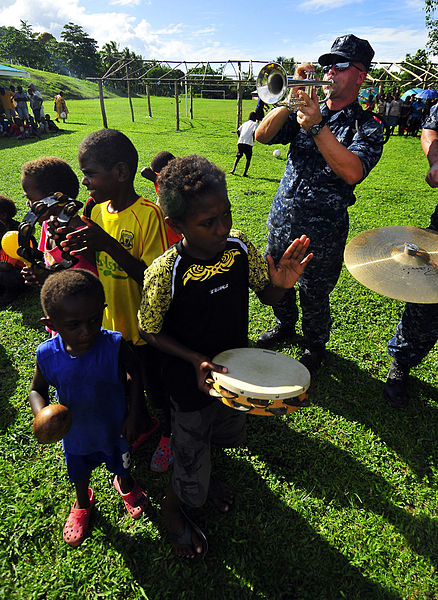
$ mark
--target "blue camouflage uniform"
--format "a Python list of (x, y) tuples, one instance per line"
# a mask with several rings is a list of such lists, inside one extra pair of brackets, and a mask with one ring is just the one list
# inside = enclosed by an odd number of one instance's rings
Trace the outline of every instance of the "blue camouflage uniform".
[[(270, 210), (267, 223), (268, 233), (266, 252), (278, 261), (290, 243), (304, 233), (311, 239), (310, 250), (314, 253), (314, 257), (299, 280), (298, 285), (302, 317), (302, 330), (306, 347), (310, 349), (323, 346), (328, 342), (331, 325), (329, 295), (336, 284), (340, 274), (349, 224), (348, 207), (355, 203), (354, 185), (348, 184), (331, 170), (319, 150), (312, 136), (301, 129), (294, 111), (270, 143), (275, 144), (290, 144), (285, 171)], [(321, 107), (322, 120), (341, 143), (360, 158), (363, 168), (363, 180), (382, 156), (383, 136), (381, 125), (355, 101), (339, 111), (330, 111), (325, 104)], [(295, 325), (298, 315), (294, 289), (286, 293), (282, 300), (273, 307), (278, 322), (286, 326)]]
[[(396, 329), (394, 337), (389, 340), (387, 346), (389, 354), (401, 364), (410, 368), (418, 365), (433, 347), (438, 339), (438, 304), (425, 304), (407, 303), (400, 321)], [(430, 129), (438, 131), (438, 105), (435, 105), (423, 125), (423, 129)], [(438, 204), (431, 218), (429, 228), (438, 231)]]

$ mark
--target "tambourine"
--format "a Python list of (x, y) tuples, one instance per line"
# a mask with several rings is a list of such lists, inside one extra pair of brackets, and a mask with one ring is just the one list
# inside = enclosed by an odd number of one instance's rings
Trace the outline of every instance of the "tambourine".
[(56, 215), (59, 227), (66, 226), (79, 210), (83, 206), (82, 202), (75, 200), (60, 192), (57, 192), (52, 195), (33, 203), (31, 208), (26, 214), (18, 227), (18, 247), (16, 250), (17, 255), (38, 269), (51, 271), (65, 269), (69, 268), (75, 264), (78, 259), (64, 251), (59, 240), (55, 241), (62, 252), (63, 261), (47, 267), (44, 262), (44, 254), (38, 249), (36, 240), (34, 236), (35, 226), (37, 222), (41, 223), (46, 220), (52, 215)]
[(307, 368), (295, 359), (281, 353), (257, 348), (236, 348), (222, 352), (213, 358), (213, 362), (228, 367), (228, 373), (211, 372), (213, 384), (209, 394), (216, 397), (226, 405), (232, 408), (249, 414), (269, 416), (278, 416), (287, 414), (310, 405), (306, 391), (310, 384), (310, 374)]

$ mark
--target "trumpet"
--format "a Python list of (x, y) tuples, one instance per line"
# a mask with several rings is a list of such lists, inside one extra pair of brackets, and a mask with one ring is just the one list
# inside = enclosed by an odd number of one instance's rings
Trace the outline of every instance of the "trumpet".
[[(309, 78), (305, 80), (301, 79), (294, 79), (288, 75), (283, 67), (277, 63), (271, 63), (264, 66), (260, 71), (257, 78), (256, 87), (257, 93), (259, 97), (264, 103), (276, 106), (285, 106), (290, 110), (297, 109), (305, 103), (299, 98), (288, 98), (284, 99), (288, 93), (289, 88), (301, 89), (311, 96), (312, 88), (329, 87), (333, 84), (331, 81), (316, 80), (310, 77), (314, 73), (308, 73)], [(327, 100), (328, 95), (321, 101)]]

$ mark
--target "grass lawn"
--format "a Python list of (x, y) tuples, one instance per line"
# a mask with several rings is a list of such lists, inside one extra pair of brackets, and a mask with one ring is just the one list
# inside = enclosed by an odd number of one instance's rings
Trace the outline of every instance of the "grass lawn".
[[(339, 282), (331, 297), (334, 320), (328, 358), (311, 385), (312, 406), (282, 418), (250, 417), (247, 446), (216, 455), (217, 465), (237, 493), (236, 507), (232, 515), (218, 515), (209, 504), (201, 509), (197, 520), (209, 539), (210, 549), (205, 561), (193, 565), (175, 558), (166, 538), (158, 507), (169, 477), (149, 472), (149, 460), (158, 438), (154, 438), (135, 458), (134, 474), (150, 495), (150, 509), (139, 522), (131, 521), (112, 485), (110, 474), (103, 467), (94, 471), (92, 483), (97, 499), (90, 535), (78, 549), (71, 549), (62, 541), (62, 529), (73, 499), (73, 488), (68, 482), (61, 445), (40, 446), (33, 437), (27, 395), (32, 374), (36, 345), (45, 339), (37, 291), (27, 294), (0, 313), (0, 514), (0, 600), (119, 599), (180, 600), (438, 600), (436, 565), (438, 554), (438, 436), (437, 348), (411, 373), (410, 386), (412, 398), (409, 408), (401, 412), (388, 408), (381, 396), (390, 360), (385, 349), (403, 309), (403, 303), (379, 296), (359, 285), (344, 268)], [(134, 99), (136, 121), (132, 123), (127, 99), (106, 100), (108, 125), (126, 132), (138, 149), (142, 168), (157, 151), (165, 149), (177, 154), (200, 153), (230, 171), (236, 151), (236, 102), (195, 99), (193, 121), (185, 117), (185, 103), (182, 97), (180, 132), (175, 131), (175, 105), (171, 98), (152, 98), (153, 119), (146, 119), (146, 99)], [(438, 197), (423, 181), (428, 167), (418, 139), (392, 137), (385, 147), (381, 162), (357, 189), (357, 202), (350, 210), (350, 237), (376, 226), (397, 225), (427, 226)], [(21, 217), (26, 209), (20, 185), (21, 163), (41, 155), (58, 155), (70, 162), (78, 174), (77, 147), (84, 135), (102, 127), (98, 100), (67, 101), (71, 113), (62, 135), (26, 141), (0, 139), (1, 192), (15, 199)], [(286, 147), (279, 160), (272, 157), (273, 148), (257, 144), (248, 178), (242, 178), (243, 160), (236, 176), (227, 175), (235, 226), (245, 231), (261, 250), (265, 247), (267, 214), (285, 165)], [(274, 321), (271, 310), (251, 297), (249, 334), (252, 340)], [(136, 191), (155, 198), (154, 185), (137, 176)], [(297, 358), (302, 350), (300, 337), (294, 346), (280, 349)], [(244, 103), (244, 119), (255, 103)], [(83, 187), (79, 199), (88, 197)]]

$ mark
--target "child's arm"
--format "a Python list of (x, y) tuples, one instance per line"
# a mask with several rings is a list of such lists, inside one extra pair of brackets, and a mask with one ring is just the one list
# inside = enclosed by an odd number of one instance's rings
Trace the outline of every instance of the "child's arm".
[(38, 363), (36, 363), (36, 367), (32, 382), (31, 387), (29, 394), (29, 400), (30, 406), (34, 416), (43, 408), (49, 404), (49, 397), (48, 393), (49, 389), (49, 385), (46, 380), (42, 374), (40, 369)]
[(198, 387), (203, 393), (208, 394), (211, 387), (206, 381), (210, 371), (214, 371), (223, 373), (227, 373), (228, 369), (221, 365), (211, 362), (209, 358), (184, 346), (172, 337), (162, 333), (154, 334), (146, 333), (139, 327), (140, 336), (149, 344), (162, 352), (178, 357), (191, 364), (195, 370), (197, 383)]
[(303, 234), (300, 238), (296, 238), (284, 253), (276, 266), (271, 256), (267, 256), (268, 267), (270, 279), (270, 284), (257, 294), (262, 303), (271, 305), (277, 303), (283, 296), (286, 290), (292, 288), (296, 283), (307, 265), (313, 257), (312, 253), (305, 255), (311, 240)]
[(139, 429), (141, 421), (142, 408), (144, 405), (144, 395), (141, 374), (141, 367), (134, 352), (124, 339), (122, 339), (119, 352), (119, 366), (122, 376), (126, 392), (127, 406), (127, 413), (122, 428), (122, 435), (126, 438), (129, 443), (133, 443), (140, 433)]
[(131, 277), (140, 285), (142, 285), (144, 273), (146, 266), (144, 262), (135, 258), (114, 238), (96, 223), (86, 217), (82, 216), (81, 219), (85, 223), (85, 227), (80, 228), (73, 232), (67, 234), (65, 241), (61, 242), (63, 248), (73, 255), (89, 250), (94, 252), (99, 251), (103, 251), (110, 255), (117, 264)]

